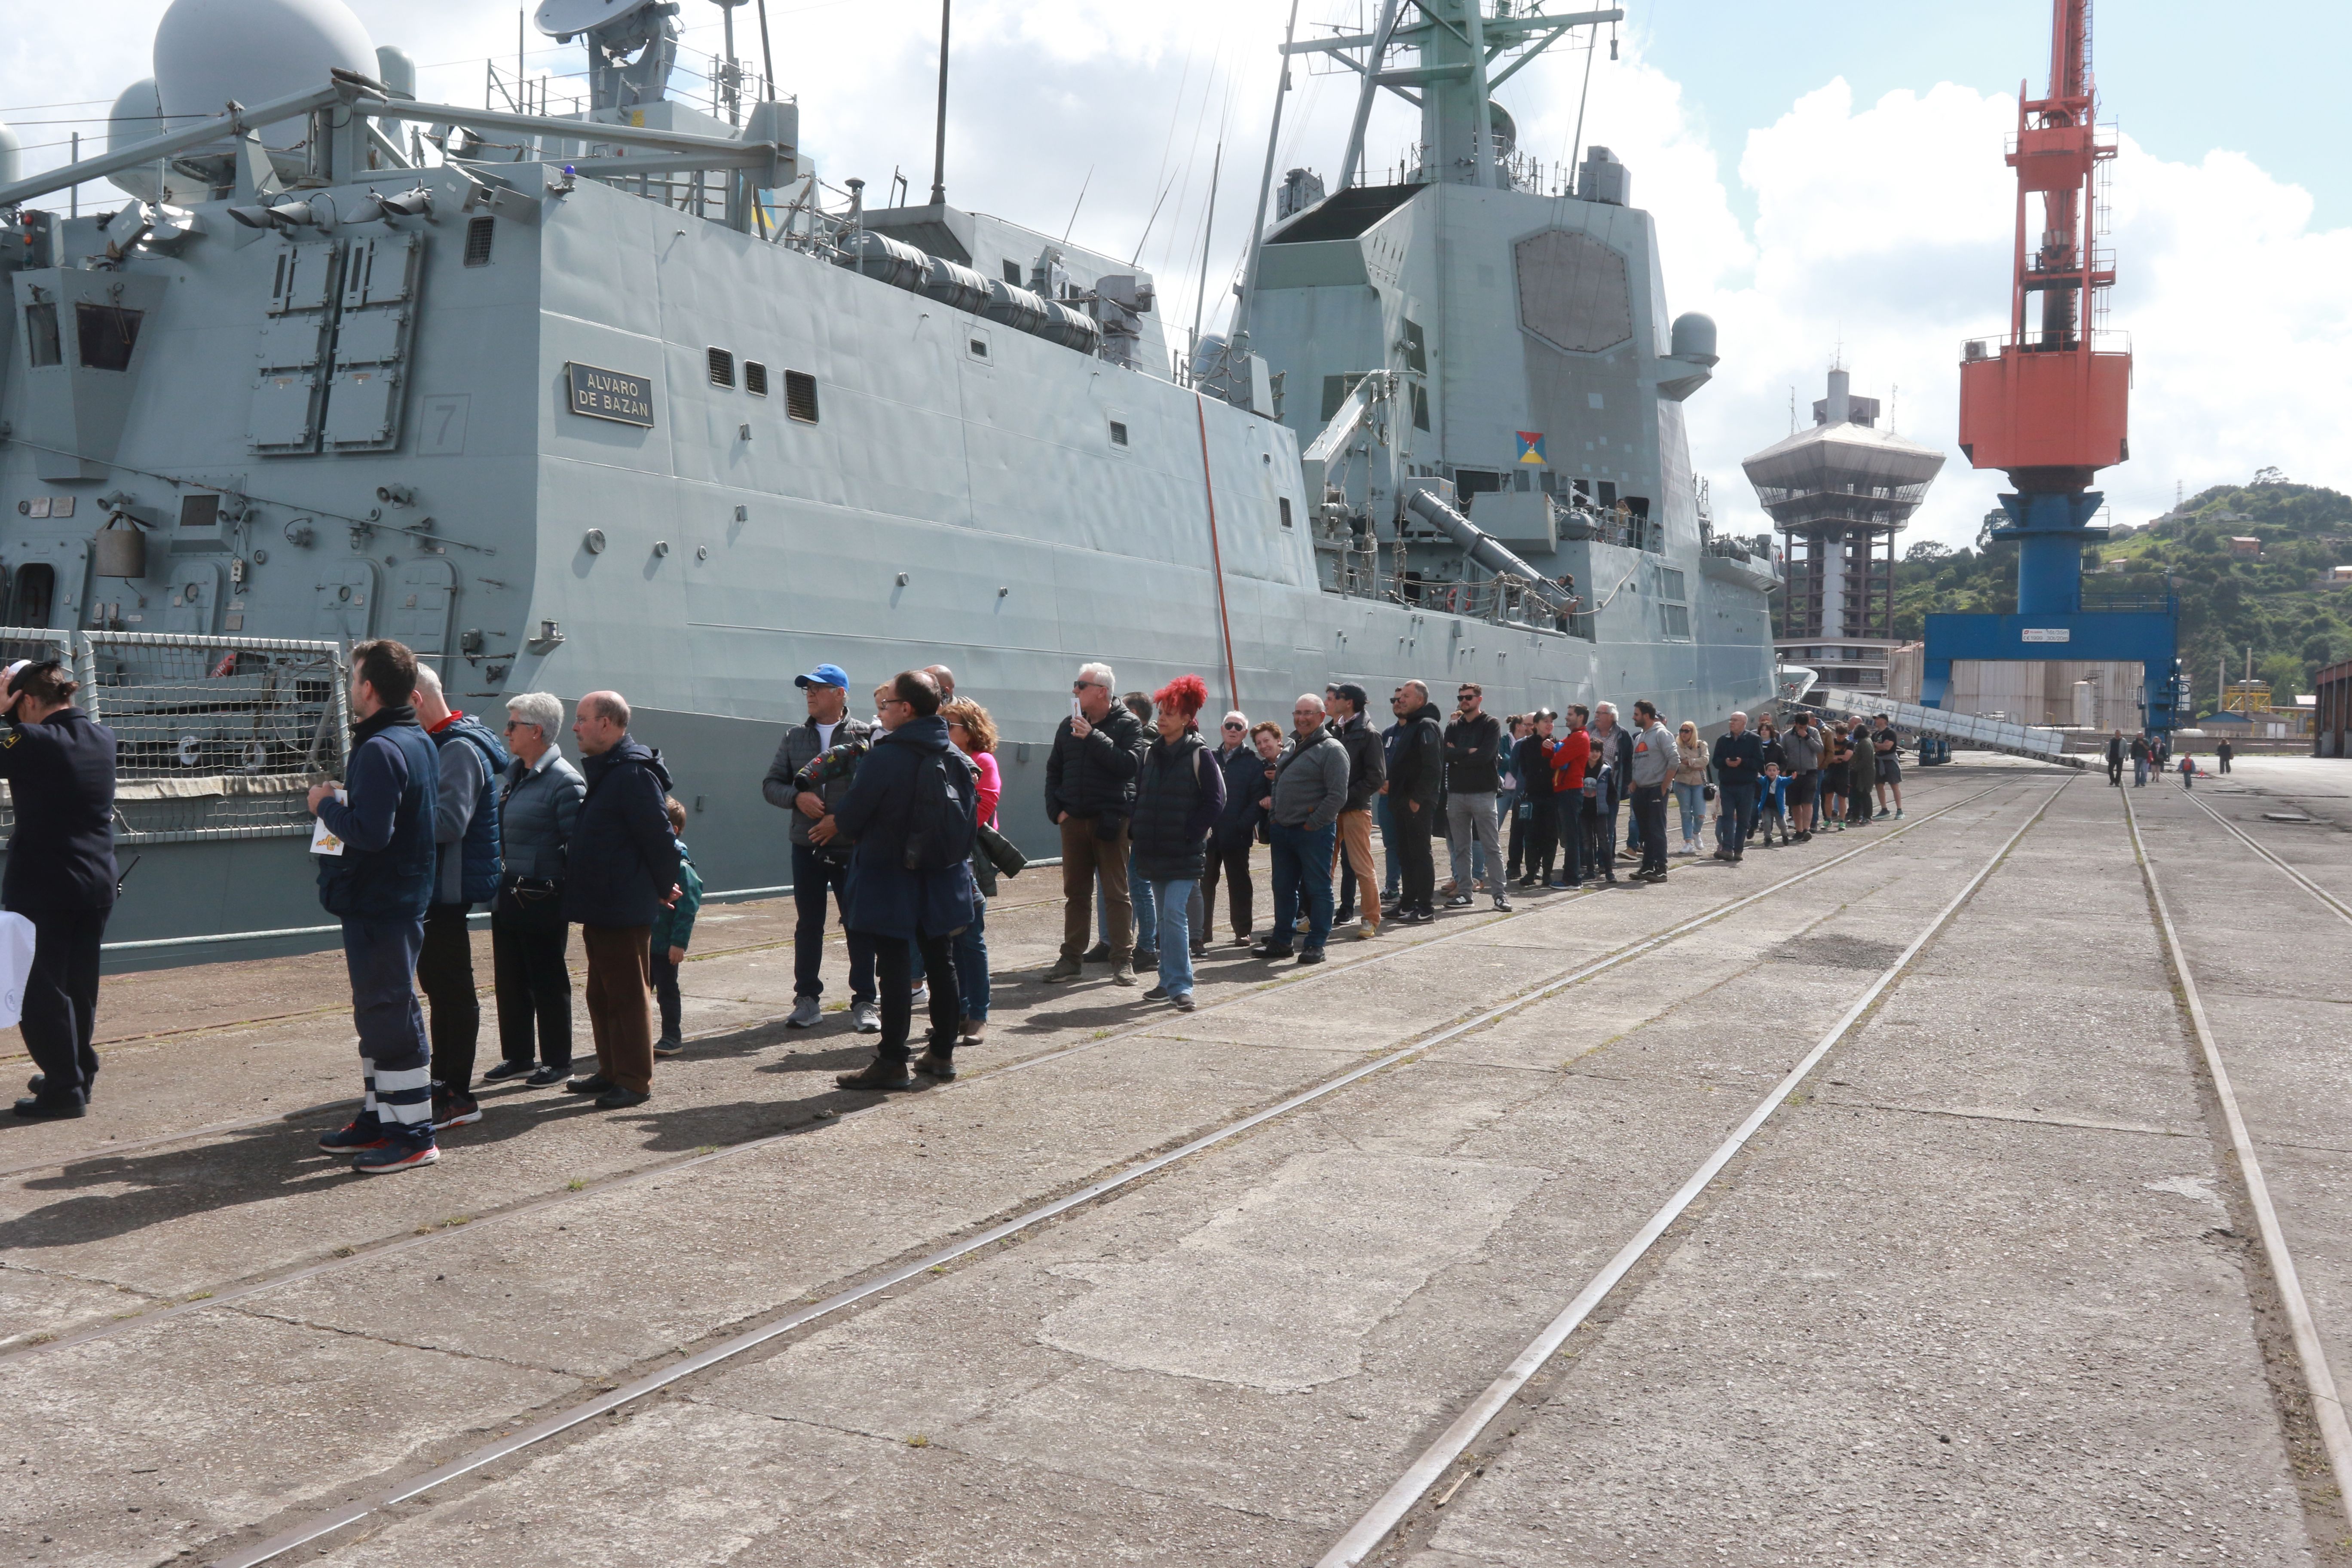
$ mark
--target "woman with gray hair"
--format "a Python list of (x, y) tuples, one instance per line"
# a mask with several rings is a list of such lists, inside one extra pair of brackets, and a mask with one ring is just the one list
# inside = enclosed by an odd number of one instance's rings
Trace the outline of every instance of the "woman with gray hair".
[(587, 787), (582, 774), (562, 755), (558, 742), (567, 715), (563, 702), (550, 693), (530, 692), (509, 699), (505, 739), (514, 759), (505, 775), (500, 801), (503, 870), (491, 914), (495, 990), (502, 1061), (483, 1075), (486, 1083), (526, 1076), (534, 1088), (562, 1083), (569, 1078), (572, 1059), (572, 995), (566, 956), (569, 928), (562, 911), (565, 854)]

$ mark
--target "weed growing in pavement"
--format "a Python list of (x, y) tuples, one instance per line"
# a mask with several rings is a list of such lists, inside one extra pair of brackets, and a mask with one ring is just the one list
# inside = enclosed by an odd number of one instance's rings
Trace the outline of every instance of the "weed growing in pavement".
[(575, 1177), (567, 1183), (567, 1189), (575, 1192), (585, 1189), (588, 1184), (587, 1179)]

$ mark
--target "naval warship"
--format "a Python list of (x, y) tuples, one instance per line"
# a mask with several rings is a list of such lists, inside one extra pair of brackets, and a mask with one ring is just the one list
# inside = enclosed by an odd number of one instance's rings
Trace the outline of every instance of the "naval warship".
[[(943, 661), (1001, 722), (1006, 828), (1033, 853), (1050, 853), (1041, 775), (1078, 662), (1108, 660), (1127, 689), (1198, 671), (1219, 700), (1263, 715), (1329, 681), (1485, 683), (1493, 710), (1643, 696), (1707, 728), (1774, 697), (1771, 542), (1717, 536), (1690, 469), (1682, 406), (1717, 363), (1712, 322), (1667, 313), (1654, 226), (1605, 148), (1582, 148), (1567, 180), (1528, 159), (1491, 89), (1545, 48), (1618, 18), (1486, 0), (1382, 0), (1371, 32), (1284, 43), (1355, 68), (1362, 84), (1338, 178), (1274, 168), (1281, 96), (1226, 330), (1177, 342), (1151, 277), (1113, 256), (946, 201), (868, 205), (862, 182), (820, 180), (795, 101), (728, 49), (706, 101), (674, 95), (678, 0), (545, 0), (539, 28), (586, 50), (588, 96), (561, 106), (509, 82), (500, 110), (419, 101), (408, 55), (375, 42), (339, 0), (175, 0), (157, 27), (153, 76), (121, 91), (105, 155), (31, 178), (0, 130), (0, 264), (13, 299), (0, 334), (0, 645), (73, 658), (92, 707), (121, 737), (123, 900), (109, 936), (116, 963), (320, 942), (300, 790), (341, 766), (348, 722), (339, 658), (356, 638), (394, 636), (439, 669), (454, 704), (496, 717), (510, 693), (620, 689), (674, 772), (696, 858), (714, 896), (782, 891), (790, 852), (760, 784), (782, 728), (801, 716), (793, 675), (830, 660), (863, 683)], [(1364, 147), (1378, 93), (1419, 103), (1419, 143), (1376, 180)], [(121, 202), (68, 215), (58, 195), (103, 179)]]

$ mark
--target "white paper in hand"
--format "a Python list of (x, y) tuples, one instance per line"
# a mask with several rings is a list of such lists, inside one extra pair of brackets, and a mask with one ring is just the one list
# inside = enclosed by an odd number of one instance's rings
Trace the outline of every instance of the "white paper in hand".
[[(310, 851), (314, 854), (341, 856), (345, 851), (344, 842), (330, 829), (323, 819), (314, 819), (314, 830)], [(333, 794), (337, 802), (347, 804), (347, 792), (339, 788)]]
[(36, 931), (33, 922), (22, 914), (0, 911), (0, 1026), (14, 1026), (19, 1023), (24, 992), (35, 955)]

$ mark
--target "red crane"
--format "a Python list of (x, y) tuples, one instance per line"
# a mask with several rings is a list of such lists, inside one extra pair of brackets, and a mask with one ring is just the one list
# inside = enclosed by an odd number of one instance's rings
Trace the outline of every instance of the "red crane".
[[(2005, 470), (2024, 496), (2084, 490), (2098, 468), (2127, 459), (2127, 406), (2132, 359), (2127, 346), (2102, 347), (2096, 325), (2105, 310), (2097, 293), (2114, 283), (2113, 257), (2097, 249), (2095, 218), (2099, 165), (2115, 156), (2117, 147), (2095, 124), (2095, 95), (2090, 64), (2091, 0), (2053, 0), (2049, 95), (2033, 100), (2021, 82), (2018, 132), (2006, 161), (2018, 174), (2012, 317), (2006, 336), (1968, 342), (1961, 365), (1960, 447), (1976, 468)], [(2030, 197), (2040, 196), (2042, 220), (2038, 232), (2028, 228)]]

